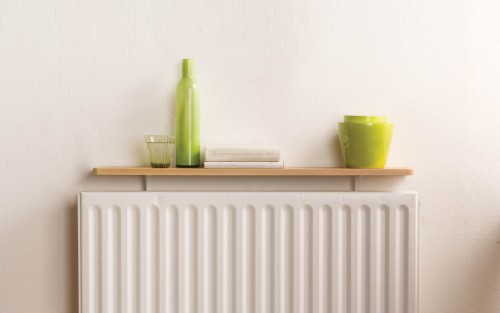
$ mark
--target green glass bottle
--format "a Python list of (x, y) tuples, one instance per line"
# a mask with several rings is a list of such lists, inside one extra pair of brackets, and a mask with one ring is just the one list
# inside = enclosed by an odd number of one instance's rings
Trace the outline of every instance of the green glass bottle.
[(200, 166), (200, 129), (199, 91), (197, 83), (194, 77), (194, 60), (190, 59), (183, 59), (182, 64), (182, 77), (177, 87), (176, 94), (176, 167), (193, 167), (195, 168)]

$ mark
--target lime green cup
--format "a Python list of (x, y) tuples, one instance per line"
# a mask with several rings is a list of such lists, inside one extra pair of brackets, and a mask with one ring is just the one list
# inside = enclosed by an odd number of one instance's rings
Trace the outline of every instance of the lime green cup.
[[(350, 116), (346, 117), (344, 122), (339, 123), (339, 133), (341, 148), (346, 167), (351, 168), (384, 168), (387, 160), (393, 132), (394, 123), (387, 123), (385, 117), (380, 117), (360, 116), (358, 120)], [(350, 119), (350, 122), (345, 121)]]

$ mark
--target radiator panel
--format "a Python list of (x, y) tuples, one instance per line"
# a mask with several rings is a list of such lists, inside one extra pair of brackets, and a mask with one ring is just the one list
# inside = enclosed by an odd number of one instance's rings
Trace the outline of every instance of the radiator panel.
[(411, 193), (358, 192), (88, 192), (80, 194), (79, 208), (80, 246), (80, 313), (151, 312), (212, 313), (289, 312), (388, 313), (417, 313), (417, 252), (418, 229), (417, 194)]

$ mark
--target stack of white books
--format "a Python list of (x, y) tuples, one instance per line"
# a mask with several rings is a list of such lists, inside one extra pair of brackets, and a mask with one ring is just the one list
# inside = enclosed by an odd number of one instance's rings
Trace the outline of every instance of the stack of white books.
[(280, 151), (279, 147), (273, 146), (207, 146), (206, 149), (204, 167), (207, 168), (284, 168), (284, 163), (280, 159)]

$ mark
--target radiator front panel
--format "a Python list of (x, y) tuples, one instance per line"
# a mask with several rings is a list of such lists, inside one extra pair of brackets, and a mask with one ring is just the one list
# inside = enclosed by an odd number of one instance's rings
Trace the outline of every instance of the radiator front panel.
[(415, 193), (354, 192), (90, 192), (80, 194), (80, 313), (114, 312), (249, 313), (297, 312), (380, 313), (417, 313), (417, 197)]

